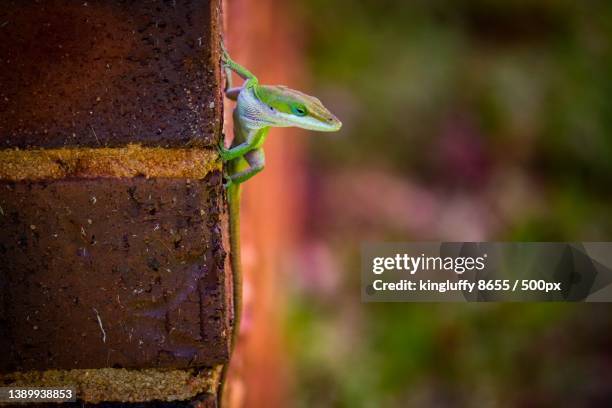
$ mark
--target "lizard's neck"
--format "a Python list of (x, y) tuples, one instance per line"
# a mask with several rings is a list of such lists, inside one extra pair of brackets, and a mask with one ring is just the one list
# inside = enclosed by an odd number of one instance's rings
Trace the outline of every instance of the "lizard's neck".
[(241, 119), (242, 125), (251, 130), (255, 130), (276, 125), (277, 119), (274, 111), (271, 110), (269, 106), (261, 101), (257, 96), (254, 87), (243, 89), (239, 94), (236, 108)]

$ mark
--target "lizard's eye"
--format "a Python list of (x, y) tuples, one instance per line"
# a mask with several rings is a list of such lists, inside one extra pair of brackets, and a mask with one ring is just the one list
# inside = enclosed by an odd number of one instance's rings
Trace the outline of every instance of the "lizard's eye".
[(305, 116), (307, 113), (307, 111), (305, 107), (300, 105), (295, 105), (291, 107), (291, 109), (292, 113), (298, 116)]

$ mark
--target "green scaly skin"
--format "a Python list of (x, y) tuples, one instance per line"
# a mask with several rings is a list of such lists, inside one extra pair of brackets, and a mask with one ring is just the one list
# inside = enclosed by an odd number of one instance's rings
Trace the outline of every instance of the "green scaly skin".
[[(233, 61), (222, 45), (223, 55), (222, 59), (226, 72), (226, 86), (225, 93), (228, 98), (237, 101), (233, 114), (234, 124), (234, 139), (230, 148), (226, 149), (222, 143), (219, 147), (219, 154), (225, 165), (225, 175), (230, 222), (230, 257), (232, 272), (234, 320), (230, 346), (230, 355), (233, 355), (239, 332), (242, 308), (242, 272), (240, 258), (240, 185), (265, 168), (265, 158), (262, 146), (271, 127), (297, 127), (310, 130), (329, 132), (340, 130), (342, 124), (318, 99), (283, 86), (274, 86), (260, 85), (257, 79), (250, 71)], [(223, 367), (218, 392), (218, 406), (222, 406), (229, 363)], [(241, 87), (232, 88), (231, 71), (235, 72), (245, 81)]]

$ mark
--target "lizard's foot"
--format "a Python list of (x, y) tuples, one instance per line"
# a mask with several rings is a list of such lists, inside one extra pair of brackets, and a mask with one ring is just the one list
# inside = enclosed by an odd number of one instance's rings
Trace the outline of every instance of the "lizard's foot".
[(221, 45), (222, 54), (221, 58), (223, 63), (227, 66), (229, 65), (229, 61), (231, 61), (231, 60), (223, 42), (222, 40)]
[(218, 145), (218, 149), (219, 155), (224, 162), (229, 160), (229, 156), (228, 158), (229, 153), (229, 149), (226, 149), (224, 145), (224, 142), (225, 141), (221, 140)]
[(229, 189), (234, 183), (232, 180), (231, 176), (224, 174), (224, 178), (225, 182), (223, 186), (224, 186), (225, 189)]

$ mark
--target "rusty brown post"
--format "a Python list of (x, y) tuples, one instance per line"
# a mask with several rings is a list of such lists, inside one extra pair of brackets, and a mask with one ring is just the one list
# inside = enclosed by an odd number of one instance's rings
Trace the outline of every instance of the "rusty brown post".
[[(303, 176), (304, 132), (297, 129), (274, 128), (266, 141), (266, 169), (243, 186), (241, 229), (245, 293), (242, 332), (229, 374), (230, 407), (282, 407), (291, 405), (290, 392), (291, 386), (290, 365), (283, 341), (282, 324), (287, 292), (286, 281), (295, 279), (295, 275), (287, 274), (287, 265), (293, 262), (301, 237), (301, 230), (304, 222), (302, 205), (304, 198)], [(301, 90), (303, 49), (300, 27), (293, 15), (291, 2), (281, 2), (274, 0), (226, 0), (224, 10), (226, 21), (226, 44), (234, 59), (248, 67), (263, 84), (283, 84)], [(226, 123), (231, 123), (231, 110), (226, 108)], [(233, 103), (227, 101), (227, 107), (233, 107)], [(231, 126), (227, 126), (226, 132), (231, 133)]]
[(215, 149), (221, 137), (222, 107), (219, 64), (220, 0), (156, 1), (52, 1), (16, 0), (3, 2), (0, 15), (0, 247), (0, 384), (39, 385), (76, 385), (81, 400), (131, 402), (156, 400), (212, 401), (220, 367), (228, 361), (230, 318), (226, 288), (221, 165)]

